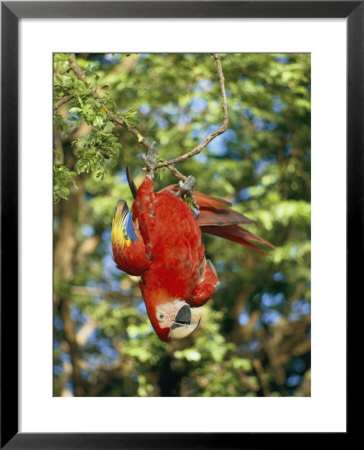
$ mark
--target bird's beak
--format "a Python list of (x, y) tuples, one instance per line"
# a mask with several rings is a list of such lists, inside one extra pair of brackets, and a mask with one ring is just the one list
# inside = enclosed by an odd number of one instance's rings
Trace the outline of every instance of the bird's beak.
[(169, 335), (170, 338), (182, 339), (188, 336), (195, 330), (196, 330), (200, 322), (200, 319), (191, 325), (191, 311), (189, 305), (185, 304), (179, 311), (176, 316), (175, 321), (172, 323)]

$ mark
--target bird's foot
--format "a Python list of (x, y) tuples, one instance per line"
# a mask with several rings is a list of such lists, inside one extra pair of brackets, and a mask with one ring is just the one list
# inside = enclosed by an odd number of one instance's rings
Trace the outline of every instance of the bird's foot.
[(147, 167), (147, 175), (149, 175), (153, 180), (154, 176), (154, 173), (155, 167), (157, 163), (157, 157), (158, 153), (155, 140), (153, 142), (145, 154), (142, 154), (142, 158), (145, 162)]
[(185, 181), (180, 180), (179, 183), (179, 190), (177, 194), (177, 197), (182, 198), (184, 198), (188, 196), (193, 196), (193, 190), (196, 180), (192, 175), (189, 175), (186, 179)]

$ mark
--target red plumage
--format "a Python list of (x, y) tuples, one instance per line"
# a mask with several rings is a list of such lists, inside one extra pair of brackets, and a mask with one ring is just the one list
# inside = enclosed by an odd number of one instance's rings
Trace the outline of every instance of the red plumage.
[(138, 190), (133, 206), (133, 217), (138, 220), (141, 234), (146, 245), (146, 251), (151, 263), (149, 269), (143, 276), (143, 282), (148, 284), (154, 289), (165, 289), (174, 298), (186, 299), (191, 297), (195, 286), (199, 278), (198, 269), (204, 257), (204, 247), (201, 241), (201, 231), (188, 205), (180, 199), (168, 192), (153, 193), (153, 182), (148, 176)]
[(226, 201), (194, 191), (196, 203), (200, 209), (197, 219), (186, 203), (176, 195), (179, 189), (177, 185), (169, 186), (156, 194), (153, 190), (153, 182), (148, 175), (137, 191), (131, 180), (128, 180), (135, 197), (132, 208), (132, 216), (127, 209), (118, 207), (114, 218), (112, 232), (112, 246), (115, 260), (119, 268), (129, 274), (141, 276), (140, 286), (150, 320), (159, 338), (167, 342), (172, 337), (185, 337), (197, 328), (199, 321), (192, 325), (189, 308), (201, 306), (212, 296), (218, 283), (217, 274), (211, 262), (205, 260), (205, 250), (201, 240), (201, 231), (231, 240), (260, 251), (264, 251), (249, 241), (257, 242), (273, 247), (269, 243), (239, 226), (240, 223), (248, 224), (255, 222), (230, 209), (231, 204)]
[[(232, 204), (225, 200), (210, 196), (194, 190), (195, 201), (199, 209), (199, 213), (197, 220), (202, 232), (221, 237), (254, 249), (260, 252), (266, 253), (266, 251), (255, 245), (250, 241), (258, 242), (267, 246), (274, 248), (272, 244), (243, 228), (238, 225), (255, 223), (255, 221), (231, 209)], [(167, 191), (178, 193), (178, 185), (170, 185), (162, 190), (162, 192)]]

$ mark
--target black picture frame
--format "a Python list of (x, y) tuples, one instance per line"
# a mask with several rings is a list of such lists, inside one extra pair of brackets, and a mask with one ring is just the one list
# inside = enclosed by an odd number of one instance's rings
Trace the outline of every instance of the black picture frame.
[[(347, 18), (347, 238), (347, 306), (350, 298), (358, 300), (359, 282), (363, 274), (364, 191), (363, 187), (364, 155), (364, 1), (176, 1), (52, 2), (42, 1), (34, 2), (1, 2), (1, 239), (1, 448), (18, 449), (76, 449), (209, 448), (265, 448), (276, 435), (269, 433), (92, 433), (18, 433), (18, 301), (18, 181), (18, 22), (22, 18), (202, 18)], [(312, 437), (309, 433), (304, 433), (298, 438), (296, 433), (279, 434), (282, 444), (307, 444)], [(335, 434), (336, 443), (348, 438), (350, 429), (348, 420), (347, 432)], [(316, 433), (315, 444), (324, 439), (327, 445), (327, 434)], [(349, 356), (352, 347), (347, 345)]]

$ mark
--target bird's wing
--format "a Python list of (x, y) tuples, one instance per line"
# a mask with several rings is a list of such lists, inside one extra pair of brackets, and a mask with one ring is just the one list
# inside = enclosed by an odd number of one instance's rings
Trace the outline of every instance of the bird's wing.
[[(255, 221), (231, 209), (231, 203), (225, 200), (210, 196), (194, 190), (195, 201), (199, 208), (197, 220), (202, 232), (210, 234), (224, 238), (265, 253), (265, 251), (252, 243), (251, 241), (260, 243), (269, 247), (274, 248), (272, 244), (239, 226), (239, 224), (248, 224), (255, 223)], [(177, 194), (179, 188), (176, 184), (165, 187), (162, 191), (168, 191)]]
[(146, 254), (144, 243), (139, 231), (137, 222), (133, 222), (131, 214), (125, 201), (119, 199), (112, 223), (112, 246), (113, 256), (118, 268), (123, 271), (131, 275), (139, 276), (148, 268), (149, 264)]

